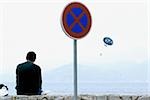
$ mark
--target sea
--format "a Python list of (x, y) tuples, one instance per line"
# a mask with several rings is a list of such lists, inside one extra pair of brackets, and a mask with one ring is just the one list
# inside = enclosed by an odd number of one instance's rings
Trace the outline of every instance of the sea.
[[(119, 95), (117, 94), (122, 95), (135, 95), (148, 94), (150, 93), (148, 84), (146, 83), (136, 83), (138, 82), (132, 83), (121, 83), (123, 82), (115, 83), (110, 83), (112, 82), (104, 83), (96, 83), (87, 82), (85, 83), (78, 83), (78, 94), (101, 95), (106, 94), (104, 95), (110, 94)], [(60, 82), (54, 83), (46, 82), (42, 84), (42, 88), (43, 92), (48, 94), (51, 95), (73, 95), (74, 87), (73, 83), (58, 83)], [(3, 83), (9, 88), (9, 95), (16, 95), (16, 93), (15, 86), (16, 86), (15, 82), (7, 82)]]

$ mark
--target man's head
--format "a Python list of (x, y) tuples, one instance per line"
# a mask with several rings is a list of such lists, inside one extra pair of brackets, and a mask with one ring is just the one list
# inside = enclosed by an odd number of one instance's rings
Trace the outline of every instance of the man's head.
[(34, 62), (36, 58), (36, 54), (32, 51), (31, 51), (27, 53), (26, 60), (28, 60), (32, 62)]

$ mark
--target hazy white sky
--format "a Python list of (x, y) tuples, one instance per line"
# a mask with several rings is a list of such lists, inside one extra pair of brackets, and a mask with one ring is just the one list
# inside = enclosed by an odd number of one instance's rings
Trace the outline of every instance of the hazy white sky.
[[(2, 0), (0, 3), (0, 73), (6, 73), (15, 72), (17, 64), (25, 61), (25, 57), (27, 52), (31, 50), (35, 51), (37, 54), (37, 59), (36, 63), (42, 66), (43, 70), (51, 69), (53, 68), (72, 63), (73, 59), (73, 40), (66, 36), (61, 27), (60, 23), (61, 19), (61, 15), (64, 8), (71, 1), (57, 0)], [(99, 65), (103, 63), (111, 64), (112, 63), (116, 63), (116, 64), (121, 62), (126, 63), (148, 63), (148, 28), (147, 5), (146, 0), (97, 0), (93, 1), (85, 0), (84, 1), (78, 0), (84, 3), (89, 9), (91, 13), (92, 17), (92, 26), (91, 30), (88, 35), (84, 38), (78, 41), (78, 60), (80, 64), (86, 64), (90, 65), (95, 64)], [(102, 41), (105, 36), (110, 36), (114, 41), (114, 45), (109, 47), (105, 47), (103, 41)], [(147, 74), (146, 72), (142, 74)], [(102, 54), (102, 56), (99, 55)]]

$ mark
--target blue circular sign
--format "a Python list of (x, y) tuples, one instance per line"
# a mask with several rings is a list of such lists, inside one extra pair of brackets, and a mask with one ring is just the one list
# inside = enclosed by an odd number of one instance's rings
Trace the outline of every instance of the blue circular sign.
[(63, 28), (66, 34), (70, 37), (74, 39), (78, 39), (84, 37), (89, 31), (91, 27), (91, 16), (89, 10), (82, 4), (78, 2), (74, 2), (72, 3), (71, 3), (67, 6), (66, 7), (64, 10), (62, 17), (62, 22)]

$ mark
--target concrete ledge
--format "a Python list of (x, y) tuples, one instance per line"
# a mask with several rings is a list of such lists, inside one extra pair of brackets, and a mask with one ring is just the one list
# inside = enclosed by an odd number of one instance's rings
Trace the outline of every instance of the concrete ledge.
[[(121, 96), (117, 95), (80, 95), (79, 97), (78, 95), (78, 100), (150, 100), (150, 96), (142, 95), (144, 96), (140, 95), (142, 96), (124, 95)], [(65, 96), (63, 95), (57, 96), (41, 95), (30, 96), (20, 95), (22, 96), (18, 95), (20, 96), (16, 95), (18, 96), (12, 96), (0, 97), (0, 100), (73, 100), (73, 96)]]

